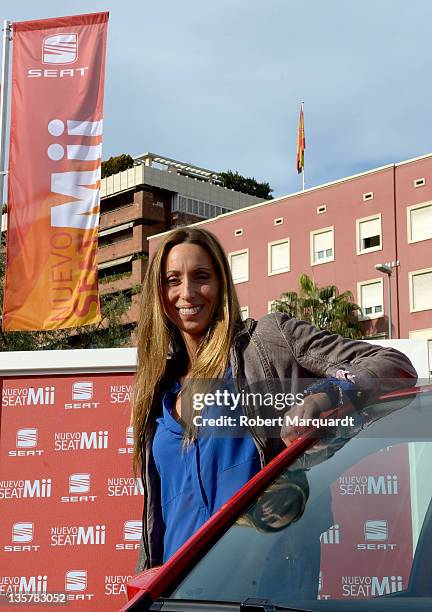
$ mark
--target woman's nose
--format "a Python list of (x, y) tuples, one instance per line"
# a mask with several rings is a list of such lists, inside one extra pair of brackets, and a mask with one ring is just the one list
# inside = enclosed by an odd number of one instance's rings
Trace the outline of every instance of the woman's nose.
[(193, 296), (194, 292), (193, 282), (192, 281), (188, 279), (184, 279), (182, 285), (181, 298), (186, 299), (190, 298)]

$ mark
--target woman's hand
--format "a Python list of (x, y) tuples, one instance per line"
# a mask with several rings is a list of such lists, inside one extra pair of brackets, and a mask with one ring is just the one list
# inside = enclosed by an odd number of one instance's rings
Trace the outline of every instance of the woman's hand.
[[(305, 419), (319, 418), (323, 412), (326, 412), (332, 408), (330, 400), (326, 393), (318, 393), (310, 395), (306, 395), (302, 404), (297, 404), (284, 414), (291, 418), (298, 417), (298, 420)], [(295, 440), (310, 427), (307, 426), (284, 425), (281, 430), (281, 438), (288, 447), (291, 442)]]

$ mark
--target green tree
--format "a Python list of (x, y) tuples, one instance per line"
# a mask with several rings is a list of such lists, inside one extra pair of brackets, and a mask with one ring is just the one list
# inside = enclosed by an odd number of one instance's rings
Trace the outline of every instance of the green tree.
[(102, 162), (101, 167), (101, 177), (104, 178), (133, 167), (134, 161), (132, 157), (128, 154), (122, 154), (115, 157), (111, 157), (107, 160)]
[(223, 185), (227, 188), (268, 200), (272, 198), (271, 194), (273, 191), (268, 182), (258, 182), (255, 178), (241, 176), (237, 171), (233, 172), (230, 169), (225, 172), (219, 173), (218, 175)]
[(67, 348), (116, 348), (124, 346), (128, 344), (130, 340), (131, 330), (131, 324), (127, 324), (127, 312), (131, 304), (131, 296), (123, 292), (119, 292), (100, 296), (101, 315), (101, 321), (97, 324), (88, 325), (75, 328), (74, 332), (69, 339), (70, 346)]
[[(102, 320), (97, 324), (88, 325), (70, 329), (53, 330), (29, 332), (0, 332), (0, 351), (19, 351), (56, 350), (78, 348), (111, 348), (124, 346), (130, 342), (131, 326), (127, 321), (127, 311), (131, 302), (131, 296), (122, 292), (104, 295), (100, 299)], [(5, 254), (0, 252), (0, 312), (3, 304), (3, 292), (5, 269)]]
[(348, 338), (358, 338), (362, 336), (361, 329), (356, 314), (362, 310), (353, 300), (353, 296), (350, 291), (340, 292), (335, 285), (320, 287), (306, 274), (302, 274), (299, 279), (299, 292), (292, 291), (283, 293), (273, 306), (276, 311), (285, 312), (294, 317), (311, 323), (320, 329), (336, 333)]

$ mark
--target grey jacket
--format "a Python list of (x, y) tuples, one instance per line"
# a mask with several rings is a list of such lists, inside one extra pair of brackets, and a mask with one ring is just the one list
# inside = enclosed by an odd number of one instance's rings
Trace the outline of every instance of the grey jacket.
[[(358, 407), (368, 404), (379, 395), (400, 388), (412, 386), (417, 382), (417, 374), (409, 359), (397, 350), (346, 339), (318, 329), (306, 322), (297, 320), (283, 313), (273, 313), (257, 321), (249, 318), (235, 337), (230, 353), (230, 362), (236, 389), (257, 389), (269, 393), (283, 392), (301, 393), (312, 379), (335, 376), (338, 370), (344, 370), (353, 375), (357, 391)], [(152, 443), (155, 430), (155, 422), (161, 411), (163, 391), (170, 385), (170, 374), (175, 377), (175, 359), (170, 359), (165, 380), (159, 385), (145, 426), (142, 441), (142, 476), (144, 488), (143, 540), (136, 570), (140, 571), (162, 564), (164, 531), (160, 501), (161, 497), (159, 477), (152, 454)], [(262, 428), (253, 428), (251, 432), (263, 466), (286, 446), (279, 437), (268, 437)]]

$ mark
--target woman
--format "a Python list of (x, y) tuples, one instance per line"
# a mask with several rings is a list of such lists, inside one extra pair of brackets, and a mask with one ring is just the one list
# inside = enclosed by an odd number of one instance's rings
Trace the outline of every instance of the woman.
[[(211, 435), (200, 436), (192, 413), (182, 401), (191, 382), (201, 379), (223, 379), (226, 386), (274, 393), (289, 389), (295, 398), (307, 387), (306, 379), (325, 378), (300, 402), (289, 409), (289, 415), (311, 418), (339, 403), (343, 391), (360, 407), (377, 395), (394, 388), (394, 379), (398, 379), (397, 386), (410, 386), (416, 382), (416, 374), (409, 360), (397, 351), (346, 339), (317, 329), (308, 323), (294, 319), (283, 313), (273, 313), (258, 321), (250, 319), (243, 323), (227, 259), (220, 244), (210, 232), (193, 227), (173, 229), (160, 243), (148, 268), (143, 287), (138, 339), (138, 365), (134, 388), (133, 421), (135, 436), (135, 467), (140, 466), (144, 486), (143, 544), (138, 570), (154, 567), (166, 561), (226, 500), (300, 433), (300, 428), (288, 427), (269, 432), (260, 427), (251, 427), (240, 437)], [(266, 416), (282, 413), (266, 407)], [(242, 405), (245, 414), (251, 414), (250, 405)]]

